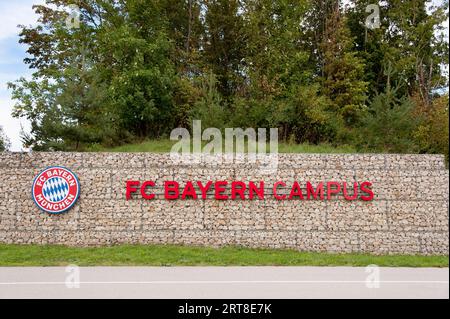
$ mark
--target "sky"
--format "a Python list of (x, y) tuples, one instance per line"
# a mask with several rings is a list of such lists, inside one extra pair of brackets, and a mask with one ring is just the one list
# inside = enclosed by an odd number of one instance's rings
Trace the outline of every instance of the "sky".
[(20, 135), (21, 127), (23, 127), (25, 131), (29, 131), (29, 124), (25, 119), (20, 120), (12, 117), (11, 113), (14, 103), (11, 99), (11, 93), (7, 88), (7, 83), (14, 81), (23, 76), (29, 78), (32, 72), (22, 61), (26, 56), (26, 47), (18, 43), (19, 38), (18, 35), (19, 31), (18, 24), (35, 25), (37, 21), (37, 17), (32, 9), (32, 4), (42, 4), (44, 0), (0, 0), (0, 12), (2, 16), (0, 30), (0, 124), (11, 143), (11, 150), (16, 151), (22, 150)]
[[(2, 16), (0, 30), (0, 124), (11, 143), (11, 151), (23, 151), (20, 135), (22, 128), (25, 132), (29, 132), (29, 123), (24, 119), (16, 119), (11, 116), (14, 103), (11, 99), (11, 93), (7, 88), (7, 83), (14, 81), (21, 77), (30, 78), (32, 71), (22, 62), (26, 55), (26, 47), (18, 43), (19, 39), (17, 25), (21, 24), (28, 25), (35, 25), (37, 22), (37, 17), (32, 9), (32, 4), (43, 4), (45, 0), (0, 0), (0, 12)], [(432, 0), (436, 4), (442, 3), (442, 0)], [(446, 24), (448, 33), (448, 20)]]

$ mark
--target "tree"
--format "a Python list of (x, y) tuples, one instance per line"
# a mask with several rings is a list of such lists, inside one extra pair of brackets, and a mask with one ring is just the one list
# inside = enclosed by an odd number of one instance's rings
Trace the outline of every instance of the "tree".
[(448, 162), (449, 158), (449, 98), (448, 94), (434, 98), (431, 107), (425, 114), (425, 121), (420, 125), (415, 133), (415, 137), (419, 146), (419, 152), (430, 153), (445, 154)]
[(304, 142), (317, 143), (329, 140), (336, 133), (330, 121), (332, 114), (329, 109), (330, 103), (328, 98), (320, 94), (315, 78), (316, 68), (310, 61), (308, 38), (308, 31), (304, 26), (306, 22), (306, 17), (311, 7), (308, 1), (289, 0), (285, 1), (262, 1), (246, 0), (244, 7), (244, 14), (246, 22), (247, 38), (245, 65), (249, 84), (247, 100), (240, 102), (236, 115), (243, 119), (250, 119), (250, 123), (255, 126), (275, 126), (280, 128), (280, 137), (286, 141), (292, 139), (297, 142)]
[(156, 0), (150, 1), (134, 0), (126, 2), (120, 9), (114, 24), (109, 24), (103, 28), (100, 38), (100, 54), (105, 57), (101, 68), (104, 73), (104, 82), (108, 84), (108, 92), (110, 96), (111, 111), (117, 118), (118, 130), (140, 138), (154, 138), (166, 133), (173, 123), (172, 113), (173, 109), (172, 97), (175, 78), (175, 68), (171, 58), (173, 48), (166, 31), (167, 21), (163, 14), (161, 2)]
[(338, 1), (335, 1), (333, 6), (325, 20), (324, 32), (320, 48), (323, 58), (322, 76), (323, 80), (323, 93), (330, 98), (335, 108), (336, 113), (342, 116), (347, 127), (354, 127), (358, 122), (365, 107), (367, 88), (367, 83), (362, 80), (364, 71), (364, 61), (354, 53), (354, 44), (349, 31), (346, 17), (342, 15)]
[(387, 2), (386, 14), (389, 20), (389, 28), (386, 34), (386, 43), (384, 47), (386, 54), (385, 59), (391, 62), (396, 70), (406, 83), (405, 92), (399, 92), (400, 94), (419, 95), (423, 104), (429, 107), (431, 102), (431, 94), (434, 89), (447, 85), (447, 81), (442, 76), (441, 68), (443, 64), (448, 63), (448, 43), (445, 42), (443, 34), (438, 32), (443, 30), (443, 23), (448, 17), (448, 2), (444, 2), (441, 6), (432, 8), (427, 12), (427, 6), (429, 2), (425, 0), (411, 1), (392, 0)]
[(65, 10), (71, 2), (62, 0), (48, 0), (46, 5), (33, 6), (34, 10), (40, 17), (38, 27), (33, 27), (22, 26), (20, 42), (28, 45), (29, 56), (24, 61), (34, 72), (31, 81), (22, 78), (14, 83), (9, 83), (9, 87), (12, 91), (12, 97), (17, 101), (12, 114), (16, 117), (26, 117), (31, 123), (31, 134), (25, 138), (26, 146), (39, 150), (66, 150), (79, 149), (81, 145), (103, 141), (107, 136), (108, 127), (103, 106), (106, 94), (104, 85), (95, 85), (99, 80), (97, 67), (99, 59), (96, 50), (96, 36), (102, 22), (103, 9), (94, 1), (84, 1), (80, 3), (81, 17), (83, 22), (76, 29), (65, 23), (69, 13)]
[(226, 100), (230, 100), (240, 89), (243, 83), (244, 76), (243, 71), (243, 60), (245, 56), (245, 45), (246, 41), (243, 16), (240, 12), (240, 1), (236, 0), (208, 0), (205, 7), (206, 11), (205, 16), (205, 31), (204, 56), (208, 67), (214, 74), (217, 78), (219, 91)]
[[(225, 128), (225, 117), (226, 113), (221, 102), (221, 96), (217, 89), (217, 81), (214, 75), (211, 73), (204, 78), (200, 79), (200, 88), (197, 92), (199, 96), (192, 109), (190, 115), (192, 120), (202, 120), (202, 127), (211, 127), (220, 129)], [(189, 126), (193, 123), (191, 122)]]
[[(369, 30), (365, 29), (363, 23), (366, 17), (365, 7), (373, 2), (369, 0), (355, 1), (348, 14), (351, 33), (356, 40), (356, 48), (358, 55), (366, 61), (365, 66), (364, 79), (370, 83), (370, 96), (384, 91), (389, 80), (403, 83), (402, 87), (397, 94), (402, 95), (418, 95), (421, 101), (426, 107), (430, 106), (432, 92), (437, 89), (448, 85), (448, 80), (442, 72), (442, 67), (448, 63), (448, 44), (443, 33), (443, 26), (448, 16), (448, 1), (444, 1), (440, 6), (430, 6), (430, 2), (425, 0), (412, 1), (396, 0), (383, 1), (380, 5), (380, 28)], [(396, 78), (388, 79), (382, 70), (390, 65), (396, 72)]]
[(302, 22), (309, 6), (307, 1), (292, 0), (284, 1), (274, 1), (266, 0), (260, 1), (246, 0), (243, 13), (246, 21), (245, 29), (247, 33), (246, 37), (247, 41), (245, 51), (245, 73), (249, 82), (249, 92), (251, 96), (259, 99), (283, 97), (293, 87), (311, 84), (314, 70), (308, 62), (308, 51), (304, 43), (305, 35), (302, 26)]
[(24, 60), (34, 71), (32, 80), (21, 79), (9, 85), (16, 103), (13, 116), (29, 118), (31, 125), (31, 134), (25, 143), (37, 150), (76, 150), (95, 143), (112, 145), (129, 140), (134, 137), (156, 137), (166, 132), (171, 118), (170, 113), (173, 106), (171, 98), (173, 85), (174, 69), (170, 54), (172, 47), (165, 31), (166, 21), (159, 1), (130, 0), (125, 3), (113, 1), (80, 1), (81, 22), (78, 28), (73, 28), (65, 23), (68, 13), (66, 9), (71, 2), (67, 0), (47, 0), (47, 5), (34, 6), (36, 12), (41, 16), (39, 25), (34, 28), (22, 26), (20, 42), (27, 44), (30, 57)]
[[(24, 137), (25, 145), (35, 150), (85, 150), (96, 144), (107, 146), (167, 136), (176, 126), (189, 127), (193, 119), (202, 119), (204, 126), (279, 127), (281, 140), (310, 143), (354, 143), (366, 149), (429, 152), (441, 152), (446, 150), (434, 137), (449, 124), (443, 120), (445, 111), (435, 93), (449, 82), (442, 70), (448, 65), (448, 43), (439, 35), (441, 24), (448, 16), (445, 5), (427, 9), (428, 1), (387, 0), (380, 3), (381, 28), (369, 29), (364, 25), (367, 16), (366, 7), (372, 1), (302, 0), (94, 0), (75, 1), (80, 10), (80, 24), (76, 28), (66, 23), (73, 0), (46, 0), (46, 4), (33, 7), (40, 17), (37, 27), (21, 26), (20, 42), (28, 46), (29, 56), (24, 60), (34, 72), (31, 79), (21, 79), (9, 85), (16, 103), (12, 115), (29, 119), (32, 133)], [(371, 136), (368, 127), (387, 136)], [(365, 134), (370, 137), (366, 141), (359, 138)]]
[(178, 74), (182, 77), (191, 78), (201, 73), (203, 69), (200, 52), (204, 45), (205, 26), (202, 22), (202, 9), (203, 1), (197, 0), (166, 0), (162, 2), (162, 10), (161, 14), (166, 17), (167, 23), (167, 35), (174, 43), (174, 49), (173, 62), (175, 63)]
[(423, 122), (423, 118), (414, 114), (415, 105), (411, 98), (407, 96), (397, 97), (397, 93), (400, 88), (398, 87), (392, 88), (388, 85), (385, 92), (379, 94), (374, 97), (367, 113), (362, 119), (362, 124), (359, 130), (359, 147), (364, 150), (369, 150), (392, 153), (416, 153), (418, 149), (414, 136), (417, 130)]
[(383, 71), (386, 62), (384, 59), (385, 54), (383, 46), (384, 39), (384, 35), (388, 27), (386, 11), (384, 6), (378, 6), (380, 15), (379, 17), (380, 23), (379, 27), (369, 29), (366, 25), (366, 20), (371, 12), (366, 12), (367, 5), (372, 5), (374, 1), (368, 0), (361, 0), (357, 1), (352, 1), (353, 6), (346, 9), (347, 24), (350, 31), (350, 35), (354, 40), (354, 51), (364, 62), (364, 71), (361, 79), (368, 83), (368, 89), (367, 91), (368, 99), (372, 99), (377, 94), (385, 91), (385, 87), (387, 80)]

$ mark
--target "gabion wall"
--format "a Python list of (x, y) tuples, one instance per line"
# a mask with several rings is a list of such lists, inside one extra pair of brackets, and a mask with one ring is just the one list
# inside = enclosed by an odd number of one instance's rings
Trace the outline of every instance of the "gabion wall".
[[(174, 164), (168, 154), (131, 153), (0, 153), (0, 242), (22, 244), (61, 244), (73, 246), (93, 246), (123, 244), (175, 244), (213, 246), (229, 245), (268, 248), (287, 248), (306, 251), (346, 253), (355, 252), (378, 254), (430, 254), (448, 255), (449, 236), (448, 232), (449, 172), (445, 167), (444, 157), (437, 155), (348, 154), (279, 154), (277, 171), (267, 175), (256, 164), (228, 163), (217, 165), (213, 160), (206, 163)], [(271, 194), (273, 182), (283, 181), (288, 185), (294, 181), (304, 182), (339, 181), (353, 182), (370, 181), (375, 197), (372, 201), (347, 201), (338, 195), (329, 200), (289, 200), (279, 201), (270, 196), (265, 196), (264, 200), (216, 200), (213, 193), (205, 199), (191, 200), (165, 200), (161, 183), (168, 180), (183, 181), (257, 181), (264, 180), (267, 194)], [(63, 166), (72, 170), (79, 177), (81, 190), (80, 198), (72, 209), (60, 215), (48, 214), (38, 209), (32, 199), (31, 188), (34, 177), (43, 169), (53, 165)], [(154, 180), (157, 185), (155, 199), (145, 200), (141, 198), (125, 199), (126, 180)]]

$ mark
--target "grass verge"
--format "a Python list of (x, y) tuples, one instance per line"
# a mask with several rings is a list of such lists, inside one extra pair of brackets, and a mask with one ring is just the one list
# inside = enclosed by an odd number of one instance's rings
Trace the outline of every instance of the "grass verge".
[(340, 254), (301, 252), (289, 250), (255, 249), (236, 247), (213, 248), (165, 245), (123, 245), (91, 248), (83, 247), (71, 247), (51, 245), (24, 245), (0, 244), (0, 266), (62, 266), (70, 264), (75, 264), (81, 266), (366, 266), (370, 264), (388, 267), (448, 267), (449, 261), (448, 256), (428, 256), (400, 255), (378, 256), (363, 254)]
[[(161, 139), (157, 140), (147, 140), (140, 143), (126, 144), (111, 148), (106, 148), (98, 146), (91, 147), (88, 151), (113, 152), (148, 152), (163, 153), (170, 152), (172, 147), (177, 142), (166, 139)], [(278, 148), (278, 153), (357, 153), (356, 149), (351, 146), (335, 146), (328, 144), (320, 144), (318, 145), (304, 144), (279, 143)], [(266, 150), (270, 149), (268, 144)], [(203, 142), (203, 146), (208, 143)], [(224, 148), (224, 143), (222, 143), (222, 147)]]

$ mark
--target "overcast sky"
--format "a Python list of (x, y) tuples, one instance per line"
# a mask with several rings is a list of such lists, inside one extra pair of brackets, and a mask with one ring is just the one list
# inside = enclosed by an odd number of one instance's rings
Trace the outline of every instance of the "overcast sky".
[[(6, 89), (7, 82), (14, 81), (23, 76), (29, 77), (31, 72), (22, 60), (26, 57), (26, 47), (18, 43), (19, 38), (18, 35), (19, 30), (17, 24), (36, 25), (36, 17), (32, 9), (32, 4), (42, 4), (45, 0), (0, 0), (0, 12), (2, 15), (0, 31), (0, 123), (11, 142), (13, 151), (18, 151), (22, 150), (20, 135), (21, 127), (27, 132), (29, 129), (29, 125), (25, 119), (18, 119), (12, 118), (11, 113), (14, 103), (11, 99), (11, 92)], [(434, 0), (433, 3), (442, 3), (442, 0)], [(448, 20), (447, 22), (447, 35), (448, 33)]]

